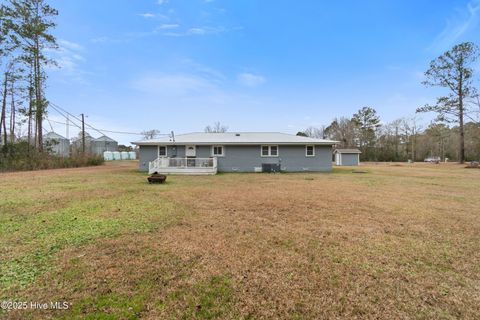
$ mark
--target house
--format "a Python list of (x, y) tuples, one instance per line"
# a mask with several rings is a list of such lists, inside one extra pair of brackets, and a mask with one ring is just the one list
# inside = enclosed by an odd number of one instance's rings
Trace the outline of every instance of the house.
[(337, 166), (358, 166), (360, 163), (359, 156), (361, 153), (361, 151), (357, 149), (335, 149), (334, 152), (335, 158), (335, 162)]
[(44, 147), (48, 150), (55, 154), (66, 157), (68, 157), (70, 153), (70, 140), (54, 132), (50, 132), (46, 134), (45, 134), (43, 138), (44, 142)]
[(331, 171), (332, 165), (332, 147), (337, 141), (317, 139), (281, 133), (267, 132), (230, 132), (226, 133), (192, 133), (179, 135), (171, 137), (131, 142), (139, 147), (139, 169), (143, 171), (164, 173), (193, 174), (214, 174), (218, 172), (263, 172), (267, 171), (304, 172), (312, 172)]

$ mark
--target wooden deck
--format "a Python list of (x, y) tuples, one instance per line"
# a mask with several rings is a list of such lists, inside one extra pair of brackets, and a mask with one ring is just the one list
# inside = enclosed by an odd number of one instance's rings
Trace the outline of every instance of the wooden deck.
[(217, 158), (175, 158), (161, 157), (149, 163), (149, 174), (156, 172), (163, 174), (172, 174), (195, 175), (213, 175), (217, 173)]

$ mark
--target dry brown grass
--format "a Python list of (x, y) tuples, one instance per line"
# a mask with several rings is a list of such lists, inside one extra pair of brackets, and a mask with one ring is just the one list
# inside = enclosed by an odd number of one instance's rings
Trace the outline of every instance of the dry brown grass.
[[(67, 175), (76, 181), (86, 180), (102, 192), (90, 193), (90, 197), (105, 197), (108, 201), (122, 196), (122, 187), (104, 189), (101, 179), (121, 179), (123, 172), (133, 184), (128, 193), (141, 199), (135, 205), (143, 207), (135, 213), (155, 220), (155, 203), (168, 202), (167, 210), (177, 217), (174, 222), (145, 230), (128, 229), (112, 237), (102, 237), (77, 245), (68, 244), (56, 253), (52, 261), (53, 269), (41, 275), (29, 286), (10, 290), (7, 295), (43, 301), (66, 299), (74, 304), (68, 312), (10, 312), (11, 317), (49, 317), (80, 318), (87, 316), (114, 315), (118, 318), (139, 317), (148, 319), (171, 318), (215, 318), (224, 319), (255, 318), (274, 319), (363, 318), (474, 319), (480, 314), (480, 193), (480, 173), (454, 164), (362, 164), (367, 174), (351, 174), (352, 168), (337, 169), (331, 174), (224, 174), (208, 177), (169, 176), (167, 185), (144, 186), (145, 176), (133, 172), (130, 165), (118, 164), (98, 168), (29, 173), (48, 190), (49, 183)], [(3, 175), (1, 187), (22, 183), (20, 178), (27, 173)], [(107, 206), (102, 215), (125, 219), (124, 215)], [(43, 196), (32, 191), (29, 195), (36, 200)], [(68, 202), (59, 201), (59, 206), (68, 206)], [(54, 190), (41, 192), (53, 196)], [(46, 207), (31, 205), (39, 211)], [(27, 214), (26, 210), (18, 209), (21, 214)]]

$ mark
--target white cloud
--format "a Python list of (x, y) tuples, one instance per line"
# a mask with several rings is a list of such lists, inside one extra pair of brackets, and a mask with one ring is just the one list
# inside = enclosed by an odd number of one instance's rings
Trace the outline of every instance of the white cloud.
[(202, 28), (190, 28), (187, 32), (188, 34), (199, 35), (203, 35), (207, 33), (206, 29)]
[(50, 50), (49, 54), (51, 58), (56, 61), (58, 68), (52, 67), (51, 70), (57, 72), (67, 75), (70, 80), (74, 80), (80, 83), (86, 84), (87, 82), (83, 76), (87, 73), (81, 69), (81, 65), (87, 60), (84, 56), (85, 48), (81, 45), (77, 43), (63, 39), (58, 39), (58, 50)]
[(225, 28), (220, 26), (218, 27), (210, 27), (205, 26), (201, 27), (193, 27), (187, 30), (188, 31), (184, 34), (187, 35), (198, 35), (217, 34), (226, 31), (226, 29)]
[(163, 5), (167, 3), (169, 1), (167, 0), (157, 0), (157, 4), (159, 5)]
[[(225, 32), (226, 30), (225, 28), (220, 26), (221, 27), (193, 27), (186, 30), (181, 30), (173, 32), (172, 31), (160, 33), (161, 35), (168, 36), (176, 37), (193, 36), (203, 36), (211, 34), (217, 34)], [(162, 31), (157, 28), (156, 32), (160, 31)], [(171, 25), (174, 26), (179, 27), (179, 25)]]
[(209, 79), (213, 82), (217, 83), (224, 82), (226, 78), (224, 74), (221, 72), (215, 69), (199, 63), (191, 59), (182, 59), (180, 61), (183, 67), (187, 70), (194, 70), (197, 75), (200, 75)]
[(262, 76), (257, 74), (247, 73), (240, 73), (237, 78), (239, 83), (245, 86), (252, 87), (258, 86), (264, 83), (265, 83), (266, 79)]
[(457, 9), (455, 14), (448, 19), (447, 18), (446, 26), (442, 32), (438, 35), (430, 47), (430, 49), (442, 51), (447, 49), (451, 46), (467, 33), (478, 27), (480, 21), (479, 17), (480, 7), (480, 0), (473, 0), (467, 3), (467, 6), (461, 9)]
[(59, 46), (57, 50), (52, 53), (59, 67), (71, 72), (74, 72), (78, 66), (78, 62), (82, 62), (86, 60), (80, 53), (84, 51), (84, 47), (79, 44), (66, 40), (60, 39), (58, 42)]
[(152, 18), (156, 17), (156, 15), (152, 13), (140, 13), (142, 14), (137, 14), (140, 16), (146, 18)]
[(60, 49), (76, 50), (81, 51), (84, 49), (80, 44), (62, 39), (59, 39), (58, 42)]
[(159, 26), (155, 29), (158, 30), (160, 30), (175, 29), (179, 27), (181, 25), (175, 24), (163, 24)]

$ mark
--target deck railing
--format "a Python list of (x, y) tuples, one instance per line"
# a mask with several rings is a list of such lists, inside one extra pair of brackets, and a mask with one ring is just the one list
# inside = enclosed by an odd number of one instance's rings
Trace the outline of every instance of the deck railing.
[(178, 170), (187, 170), (192, 173), (199, 172), (216, 172), (217, 168), (217, 158), (173, 158), (161, 157), (163, 158), (158, 158), (153, 161), (149, 163), (149, 173), (158, 172), (165, 172), (167, 173), (171, 172), (182, 173)]

